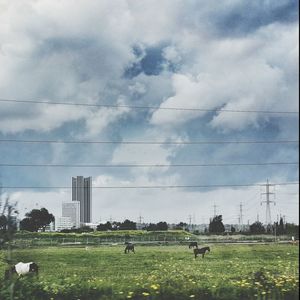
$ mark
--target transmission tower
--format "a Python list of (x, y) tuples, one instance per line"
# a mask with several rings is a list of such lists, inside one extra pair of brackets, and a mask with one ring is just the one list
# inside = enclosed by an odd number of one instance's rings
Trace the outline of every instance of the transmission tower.
[(141, 214), (139, 214), (138, 223), (141, 224), (143, 223), (143, 219), (144, 219)]
[(266, 195), (266, 199), (265, 201), (261, 201), (261, 206), (262, 204), (262, 203), (266, 203), (266, 225), (270, 225), (272, 224), (271, 217), (271, 212), (270, 203), (274, 203), (274, 205), (276, 205), (275, 201), (271, 201), (270, 199), (270, 195), (275, 195), (275, 193), (274, 192), (270, 192), (270, 187), (275, 185), (270, 185), (268, 179), (267, 182), (265, 186), (266, 190), (266, 192), (265, 193), (261, 193), (261, 195)]
[(216, 211), (217, 205), (215, 203), (213, 206), (214, 210), (214, 214), (213, 217), (216, 217), (217, 213)]
[(192, 216), (190, 213), (188, 216), (189, 224), (190, 227), (192, 224)]
[(243, 205), (244, 204), (240, 203), (239, 208), (239, 227), (241, 231), (243, 228)]

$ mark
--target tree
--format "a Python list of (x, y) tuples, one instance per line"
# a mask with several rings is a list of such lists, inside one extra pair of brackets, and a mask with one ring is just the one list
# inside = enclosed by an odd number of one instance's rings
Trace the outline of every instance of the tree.
[(297, 238), (299, 238), (299, 225), (296, 225), (292, 223), (287, 223), (286, 222), (285, 227), (286, 234), (292, 235)]
[(157, 230), (165, 231), (168, 230), (168, 226), (166, 222), (159, 222), (155, 225), (157, 226)]
[(177, 224), (174, 229), (179, 230), (185, 230), (188, 226), (188, 224), (183, 222), (181, 222)]
[(29, 231), (36, 232), (39, 230), (45, 231), (46, 226), (48, 225), (55, 220), (54, 216), (48, 212), (49, 211), (45, 208), (41, 208), (40, 210), (38, 209), (34, 209), (30, 212), (25, 215), (26, 217), (20, 223), (20, 229)]
[(100, 223), (97, 227), (97, 231), (103, 231), (112, 230), (112, 224), (109, 222), (104, 223), (106, 224)]
[(136, 230), (136, 223), (127, 219), (122, 223), (121, 222), (119, 229), (122, 230)]
[(168, 226), (166, 222), (159, 222), (156, 224), (150, 223), (149, 225), (144, 228), (148, 231), (163, 231), (168, 230)]
[(4, 202), (3, 203), (0, 197), (0, 247), (6, 243), (10, 244), (13, 239), (15, 233), (17, 229), (17, 225), (16, 223), (18, 211), (14, 208), (16, 207), (16, 203), (14, 204), (10, 204), (8, 196)]
[(209, 229), (208, 229), (210, 233), (214, 233), (219, 234), (224, 232), (225, 230), (224, 223), (223, 225), (222, 219), (222, 215), (217, 215), (217, 216), (210, 220)]
[(144, 228), (145, 229), (148, 231), (156, 231), (157, 229), (157, 228), (156, 224), (151, 223)]
[(255, 234), (263, 234), (265, 233), (265, 229), (262, 223), (258, 221), (254, 222), (254, 223), (250, 225), (250, 233)]
[(283, 219), (281, 216), (279, 223), (280, 224), (276, 223), (277, 227), (276, 225), (276, 231), (277, 235), (281, 235), (285, 234), (285, 231)]

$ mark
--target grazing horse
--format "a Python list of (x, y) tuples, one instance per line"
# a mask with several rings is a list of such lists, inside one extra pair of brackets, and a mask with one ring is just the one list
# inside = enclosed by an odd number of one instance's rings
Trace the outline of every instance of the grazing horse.
[(204, 258), (204, 253), (205, 255), (206, 251), (210, 252), (210, 248), (208, 247), (204, 247), (199, 249), (198, 248), (194, 249), (195, 260), (197, 258), (198, 254), (202, 254), (202, 258)]
[(38, 275), (38, 266), (36, 263), (32, 262), (27, 263), (19, 262), (19, 263), (13, 266), (8, 270), (5, 271), (5, 279), (9, 279), (12, 274), (17, 273), (19, 276), (31, 273)]
[(129, 251), (133, 251), (131, 252), (135, 253), (134, 246), (134, 244), (126, 242), (126, 244), (125, 242), (126, 246), (124, 251), (125, 255), (127, 253), (129, 253)]
[(194, 247), (198, 248), (198, 244), (195, 240), (195, 242), (190, 242), (189, 245), (189, 249)]

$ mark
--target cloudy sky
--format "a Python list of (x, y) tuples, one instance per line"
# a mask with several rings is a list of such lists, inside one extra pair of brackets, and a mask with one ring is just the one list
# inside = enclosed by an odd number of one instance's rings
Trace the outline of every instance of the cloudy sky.
[[(270, 112), (299, 112), (298, 96), (298, 37), (299, 31), (298, 0), (259, 1), (145, 0), (55, 1), (51, 0), (13, 1), (0, 0), (0, 165), (0, 172), (3, 194), (9, 194), (12, 201), (17, 201), (21, 216), (31, 208), (44, 207), (57, 216), (61, 216), (61, 202), (71, 200), (70, 188), (72, 175), (92, 176), (94, 187), (149, 186), (203, 186), (198, 188), (114, 189), (93, 188), (93, 221), (136, 219), (141, 215), (146, 223), (164, 220), (171, 222), (188, 222), (190, 216), (195, 223), (207, 222), (213, 213), (213, 205), (226, 223), (238, 223), (239, 203), (243, 204), (244, 223), (256, 221), (257, 213), (261, 221), (265, 222), (265, 206), (259, 203), (265, 200), (263, 182), (282, 183), (298, 182), (299, 143), (239, 143), (185, 144), (197, 141), (296, 141), (299, 134), (299, 113), (265, 113)], [(285, 215), (288, 222), (298, 222), (299, 193), (297, 184), (274, 186), (276, 206), (271, 207), (273, 220), (279, 215)], [(3, 164), (81, 164), (102, 165), (139, 164), (164, 165), (164, 167), (37, 167), (3, 166)], [(106, 144), (28, 143), (3, 142), (9, 140), (114, 141)], [(6, 100), (41, 101), (89, 105), (57, 105), (15, 102)], [(296, 164), (237, 166), (219, 166), (222, 164), (280, 163)], [(175, 164), (217, 164), (217, 166), (171, 167)], [(126, 144), (125, 141), (157, 142), (157, 144)], [(174, 110), (164, 108), (197, 108), (201, 110)], [(240, 188), (231, 185), (246, 185), (254, 185)], [(217, 185), (204, 189), (203, 185)]]

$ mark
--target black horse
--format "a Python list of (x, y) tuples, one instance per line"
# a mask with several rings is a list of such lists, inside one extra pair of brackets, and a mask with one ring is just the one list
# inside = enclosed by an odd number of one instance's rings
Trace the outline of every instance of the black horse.
[(195, 242), (190, 242), (189, 245), (189, 249), (192, 248), (196, 247), (197, 248), (198, 248), (198, 244), (195, 240)]
[(134, 244), (126, 242), (125, 241), (126, 246), (124, 251), (125, 255), (127, 253), (129, 253), (129, 251), (133, 251), (131, 252), (135, 253)]
[(204, 253), (205, 255), (206, 251), (210, 252), (210, 247), (205, 247), (198, 249), (199, 248), (194, 249), (194, 254), (196, 259), (198, 255), (198, 254), (202, 254), (202, 258), (204, 258)]

